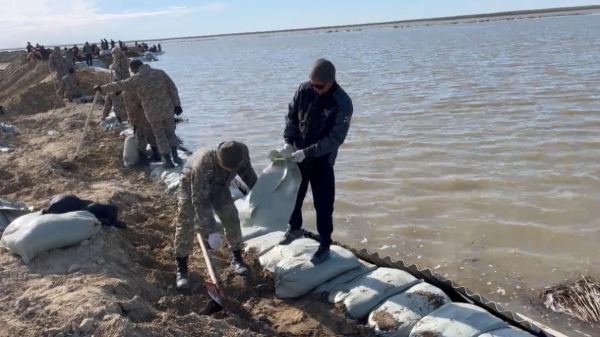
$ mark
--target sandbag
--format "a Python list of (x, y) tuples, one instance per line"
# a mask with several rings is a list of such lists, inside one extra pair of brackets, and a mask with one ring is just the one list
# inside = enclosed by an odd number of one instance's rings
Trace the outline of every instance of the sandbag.
[(352, 281), (334, 288), (329, 295), (329, 301), (335, 303), (343, 302), (349, 314), (356, 319), (361, 319), (366, 317), (373, 308), (386, 299), (407, 289), (420, 282), (418, 279), (406, 272), (397, 269), (385, 268), (380, 268), (361, 276)]
[(64, 214), (52, 214), (42, 215), (26, 223), (24, 221), (16, 226), (18, 228), (8, 234), (5, 233), (0, 241), (0, 246), (15, 254), (20, 255), (25, 263), (29, 262), (37, 255), (52, 249), (61, 248), (77, 244), (84, 240), (88, 239), (99, 232), (101, 225), (94, 215), (85, 211), (78, 211)]
[(123, 155), (123, 160), (125, 168), (130, 168), (135, 166), (135, 165), (139, 164), (139, 154), (137, 150), (137, 145), (134, 136), (127, 136), (124, 142)]
[(276, 295), (280, 298), (294, 298), (302, 296), (306, 294), (322, 283), (349, 270), (356, 268), (360, 265), (358, 258), (351, 252), (339, 246), (330, 246), (330, 255), (322, 264), (315, 265), (309, 260), (316, 249), (309, 254), (305, 254), (298, 257), (294, 257), (286, 259), (280, 262), (275, 266), (274, 271), (276, 282)]
[(487, 332), (495, 330), (509, 328), (508, 324), (498, 318), (493, 316), (483, 309), (473, 305), (464, 303), (449, 303), (434, 311), (419, 321), (412, 330), (410, 337), (430, 336), (451, 337), (475, 337)]
[(267, 232), (278, 231), (285, 231), (294, 208), (298, 191), (302, 178), (298, 165), (288, 158), (284, 159), (283, 155), (277, 151), (271, 151), (269, 157), (272, 162), (259, 176), (255, 185), (246, 197), (236, 202), (242, 227), (260, 227), (265, 228)]
[(508, 328), (506, 329), (494, 330), (487, 333), (485, 333), (479, 336), (480, 337), (530, 337), (534, 336), (526, 332), (512, 328)]
[(438, 309), (443, 305), (451, 302), (450, 298), (440, 289), (432, 285), (425, 283), (421, 283), (412, 287), (404, 292), (393, 296), (384, 301), (382, 304), (370, 313), (368, 321), (370, 327), (374, 329), (377, 335), (382, 335), (388, 337), (407, 337), (420, 319), (432, 312)]
[(250, 227), (241, 227), (242, 239), (244, 241), (250, 240), (264, 235), (269, 233), (270, 232), (268, 228), (257, 226), (254, 226)]
[(10, 223), (3, 233), (3, 238), (5, 235), (9, 235), (15, 232), (22, 227), (26, 225), (30, 222), (42, 215), (42, 211), (37, 211), (39, 212), (35, 212), (24, 215), (19, 217)]
[(315, 289), (315, 293), (316, 292), (330, 293), (334, 288), (338, 286), (349, 282), (355, 279), (360, 276), (377, 269), (377, 266), (371, 264), (359, 259), (360, 264), (358, 267), (343, 273), (322, 284)]
[(260, 256), (266, 253), (273, 248), (279, 244), (284, 238), (285, 232), (279, 231), (273, 232), (252, 239), (245, 242), (245, 252), (253, 251)]
[(312, 239), (305, 238), (301, 239), (297, 239), (288, 245), (278, 245), (260, 257), (259, 260), (260, 264), (266, 269), (273, 272), (276, 265), (280, 262), (287, 259), (313, 254), (319, 246), (319, 242)]

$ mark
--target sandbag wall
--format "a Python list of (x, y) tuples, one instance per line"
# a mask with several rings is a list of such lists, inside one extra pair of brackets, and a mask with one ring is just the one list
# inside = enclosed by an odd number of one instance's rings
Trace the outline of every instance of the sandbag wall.
[(511, 328), (507, 323), (475, 305), (464, 303), (455, 303), (440, 289), (419, 279), (404, 271), (392, 268), (381, 268), (358, 259), (352, 252), (339, 246), (331, 246), (331, 257), (319, 265), (310, 264), (310, 258), (320, 244), (311, 238), (298, 239), (288, 245), (278, 245), (284, 235), (283, 230), (266, 234), (247, 241), (245, 247), (246, 252), (253, 251), (258, 254), (261, 265), (275, 274), (276, 282), (276, 295), (281, 298), (296, 298), (314, 292), (328, 293), (329, 302), (342, 304), (349, 316), (359, 320), (367, 320), (370, 327), (374, 329), (378, 335), (398, 337), (439, 336), (487, 336), (519, 337), (532, 336), (528, 333)]

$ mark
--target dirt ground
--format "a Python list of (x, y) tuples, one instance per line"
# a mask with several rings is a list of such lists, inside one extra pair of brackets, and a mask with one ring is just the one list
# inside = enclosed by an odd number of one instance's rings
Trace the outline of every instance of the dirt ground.
[[(164, 192), (163, 188), (142, 169), (134, 170), (124, 168), (121, 161), (123, 140), (118, 134), (99, 131), (97, 122), (101, 116), (101, 107), (97, 105), (93, 114), (91, 130), (87, 136), (78, 160), (66, 169), (64, 164), (69, 162), (77, 145), (90, 105), (62, 102), (64, 106), (44, 112), (32, 111), (26, 114), (0, 115), (0, 122), (15, 125), (20, 135), (4, 137), (3, 141), (17, 147), (14, 152), (0, 154), (0, 197), (26, 203), (37, 210), (45, 207), (54, 194), (72, 193), (82, 198), (117, 205), (120, 210), (119, 218), (126, 223), (127, 228), (103, 227), (99, 234), (86, 243), (41, 254), (28, 264), (8, 253), (0, 253), (0, 327), (0, 336), (225, 336), (372, 336), (372, 332), (360, 323), (346, 318), (342, 312), (323, 298), (310, 296), (295, 300), (281, 300), (274, 295), (274, 277), (261, 269), (255, 256), (248, 253), (245, 258), (253, 271), (250, 278), (239, 277), (229, 269), (229, 255), (227, 250), (210, 252), (227, 294), (225, 310), (215, 313), (210, 310), (210, 301), (203, 284), (209, 278), (198, 246), (190, 260), (192, 288), (181, 293), (174, 289), (175, 269), (172, 249), (176, 214), (176, 197)], [(35, 85), (44, 79), (33, 78), (19, 88)], [(91, 330), (86, 333), (86, 320), (90, 321)], [(27, 72), (16, 68), (12, 71), (21, 71), (27, 77)], [(29, 63), (20, 67), (32, 67)]]

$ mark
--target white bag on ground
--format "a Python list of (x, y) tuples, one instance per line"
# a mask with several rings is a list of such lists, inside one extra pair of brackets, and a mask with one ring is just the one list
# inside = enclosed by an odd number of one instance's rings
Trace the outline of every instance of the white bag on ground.
[(420, 319), (444, 305), (451, 302), (450, 298), (440, 289), (432, 285), (423, 282), (414, 286), (402, 293), (393, 296), (384, 301), (381, 305), (370, 313), (368, 321), (370, 327), (374, 328), (377, 335), (382, 335), (388, 337), (408, 337), (412, 329)]
[[(271, 151), (269, 157), (272, 162), (259, 176), (255, 185), (246, 197), (236, 202), (242, 228), (257, 227), (265, 228), (261, 233), (277, 231), (285, 231), (294, 208), (299, 187), (302, 179), (300, 171), (297, 164), (288, 159), (284, 159), (280, 152), (276, 151)], [(249, 237), (244, 236), (244, 239), (249, 239)], [(258, 229), (251, 232), (261, 231)]]
[(259, 258), (260, 264), (266, 269), (273, 272), (276, 265), (282, 261), (291, 258), (299, 257), (305, 255), (312, 255), (317, 249), (320, 243), (310, 238), (304, 238), (302, 239), (298, 239), (287, 245), (277, 245)]
[(280, 298), (295, 298), (305, 295), (319, 285), (336, 276), (347, 271), (358, 267), (360, 263), (357, 257), (349, 251), (339, 246), (330, 246), (330, 255), (322, 264), (315, 265), (309, 261), (316, 249), (309, 254), (305, 254), (301, 256), (289, 258), (280, 262), (275, 266), (274, 270), (276, 281), (276, 295)]
[(359, 259), (360, 264), (359, 267), (353, 269), (343, 273), (322, 284), (315, 289), (315, 292), (322, 292), (327, 293), (331, 292), (334, 288), (338, 286), (349, 282), (355, 279), (360, 276), (377, 269), (377, 266), (368, 263), (364, 261)]
[(283, 240), (285, 233), (286, 232), (278, 231), (277, 232), (273, 232), (257, 237), (245, 242), (245, 252), (255, 251), (259, 256), (264, 254), (269, 251), (276, 246)]
[(134, 136), (127, 136), (124, 142), (123, 155), (123, 160), (125, 168), (130, 168), (138, 164), (139, 164), (139, 152), (138, 154), (135, 138)]
[(356, 319), (361, 319), (367, 317), (370, 311), (380, 303), (386, 299), (394, 295), (404, 291), (421, 281), (408, 273), (397, 269), (385, 268), (380, 268), (369, 273), (363, 275), (352, 281), (334, 288), (329, 295), (329, 301), (335, 303), (343, 302), (349, 314)]
[(29, 262), (38, 254), (54, 249), (61, 248), (77, 244), (84, 240), (88, 239), (99, 232), (101, 225), (94, 215), (85, 211), (79, 211), (63, 214), (50, 214), (42, 215), (25, 224), (23, 223), (18, 226), (17, 230), (7, 235), (3, 235), (0, 241), (0, 246), (7, 249), (10, 252), (21, 256), (25, 263)]
[(512, 328), (506, 328), (508, 329), (503, 329), (491, 331), (487, 333), (481, 335), (478, 337), (530, 337), (534, 336), (526, 332)]
[(0, 198), (0, 229), (5, 229), (14, 221), (18, 218), (24, 215), (32, 213), (31, 211), (24, 203), (14, 202), (6, 199)]
[(15, 232), (35, 219), (41, 216), (42, 215), (42, 211), (37, 211), (39, 212), (36, 212), (24, 215), (16, 219), (12, 222), (10, 224), (5, 230), (3, 233), (3, 237), (7, 235), (9, 235)]
[(419, 321), (412, 330), (410, 337), (430, 336), (451, 337), (475, 337), (487, 332), (495, 330), (509, 328), (508, 324), (498, 318), (493, 316), (483, 309), (473, 305), (464, 303), (449, 303), (434, 311)]

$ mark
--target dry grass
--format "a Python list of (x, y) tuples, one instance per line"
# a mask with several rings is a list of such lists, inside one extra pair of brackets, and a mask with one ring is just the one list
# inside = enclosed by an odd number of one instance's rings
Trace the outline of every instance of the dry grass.
[(567, 314), (589, 323), (600, 323), (600, 281), (589, 278), (584, 277), (574, 282), (552, 287), (543, 291), (541, 295), (545, 306), (550, 309), (557, 312), (563, 312)]

